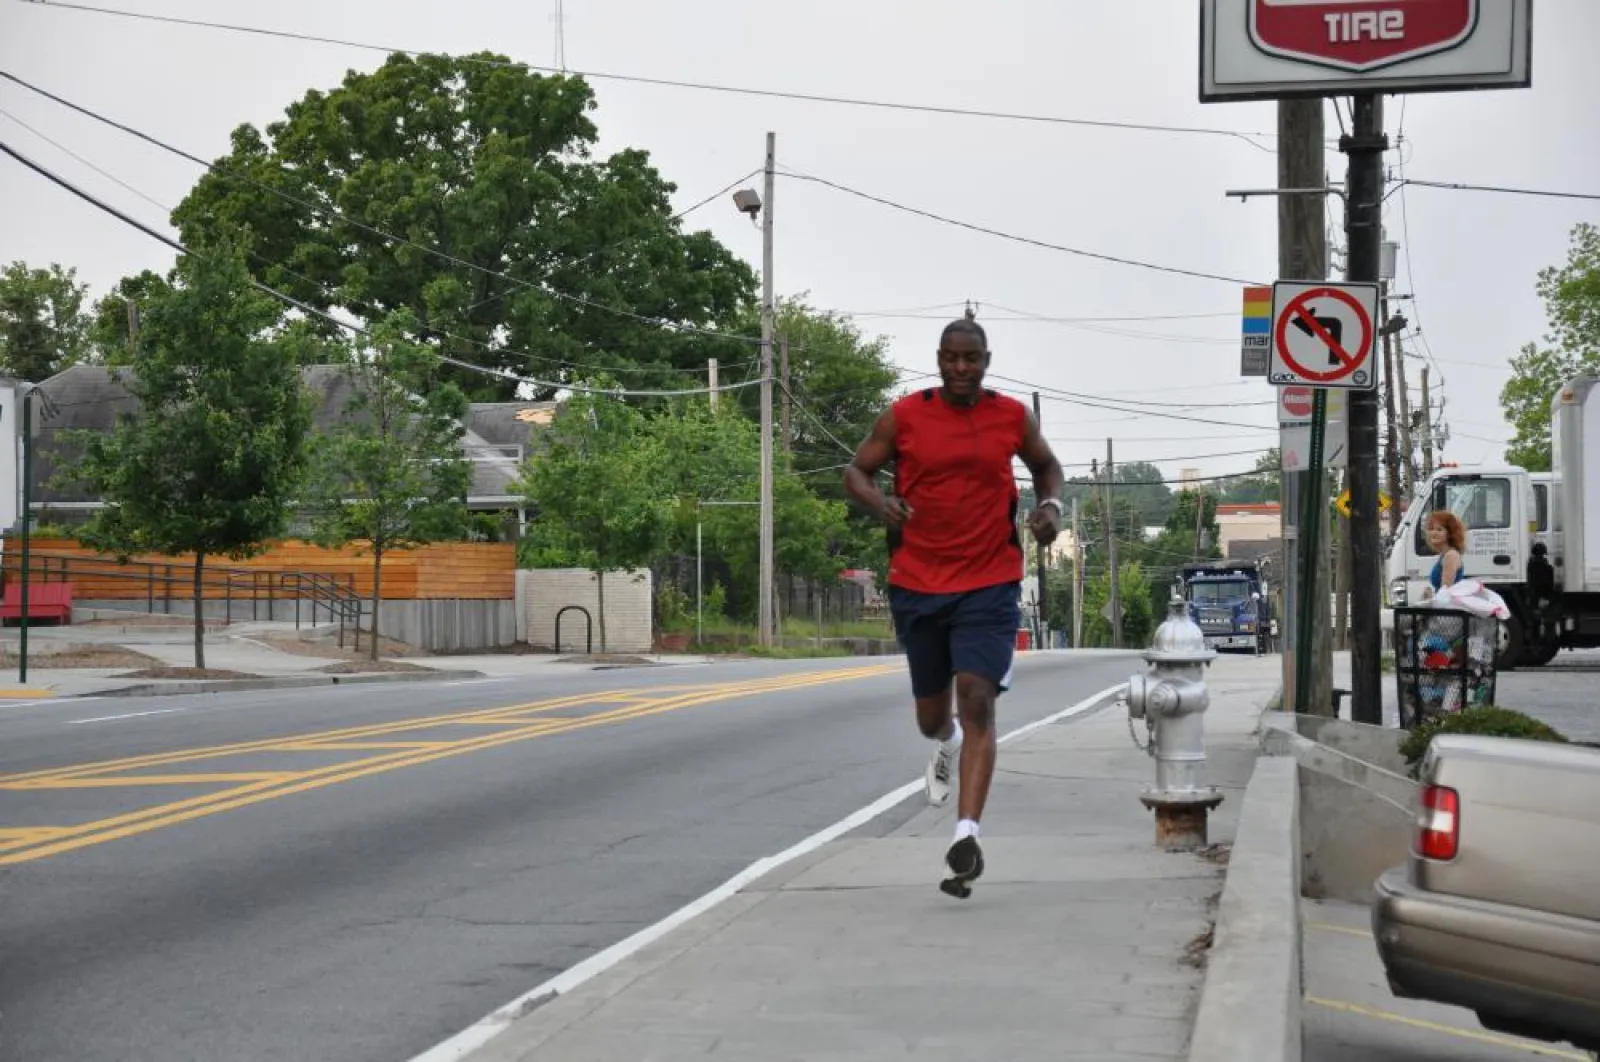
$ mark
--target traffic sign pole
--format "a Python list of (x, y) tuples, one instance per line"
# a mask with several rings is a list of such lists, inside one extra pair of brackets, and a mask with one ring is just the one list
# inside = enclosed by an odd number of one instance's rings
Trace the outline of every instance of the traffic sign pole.
[(1322, 511), (1326, 501), (1322, 455), (1325, 434), (1327, 391), (1317, 387), (1313, 392), (1311, 422), (1311, 444), (1305, 481), (1307, 488), (1302, 492), (1301, 537), (1309, 546), (1300, 551), (1299, 585), (1302, 589), (1299, 599), (1298, 629), (1304, 649), (1296, 656), (1295, 701), (1297, 712), (1316, 714), (1305, 707), (1314, 703), (1313, 678), (1313, 652), (1309, 652), (1319, 595), (1313, 591), (1319, 586), (1318, 566)]
[[(1350, 640), (1352, 667), (1352, 719), (1357, 722), (1381, 726), (1381, 540), (1378, 509), (1379, 493), (1378, 399), (1376, 389), (1354, 390), (1348, 395), (1347, 414), (1349, 452), (1347, 471), (1350, 496), (1349, 544), (1351, 551)], [(1340, 148), (1349, 158), (1347, 174), (1348, 206), (1347, 214), (1348, 278), (1351, 282), (1378, 282), (1381, 269), (1381, 209), (1383, 190), (1382, 155), (1389, 145), (1383, 131), (1381, 100), (1375, 93), (1365, 93), (1354, 96), (1352, 133), (1341, 138)], [(1374, 370), (1378, 359), (1368, 356)]]

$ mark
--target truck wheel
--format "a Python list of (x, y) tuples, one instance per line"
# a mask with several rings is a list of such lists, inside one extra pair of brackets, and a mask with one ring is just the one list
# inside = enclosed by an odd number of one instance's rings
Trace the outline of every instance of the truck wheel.
[(1522, 660), (1525, 649), (1525, 639), (1522, 620), (1513, 612), (1501, 625), (1498, 648), (1494, 664), (1495, 670), (1499, 672), (1513, 671)]

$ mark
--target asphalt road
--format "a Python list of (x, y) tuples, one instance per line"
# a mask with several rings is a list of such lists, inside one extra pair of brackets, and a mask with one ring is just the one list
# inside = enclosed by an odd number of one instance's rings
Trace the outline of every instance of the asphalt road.
[[(861, 659), (576, 672), (531, 680), (394, 684), (7, 707), (0, 715), (0, 1060), (403, 1062), (562, 970), (676, 910), (763, 856), (774, 854), (920, 775), (929, 746), (915, 733), (902, 660)], [(1001, 702), (1001, 732), (1057, 711), (1123, 679), (1141, 665), (1134, 655), (1044, 653), (1019, 656), (1016, 688)], [(916, 810), (919, 796), (874, 825), (883, 830)]]

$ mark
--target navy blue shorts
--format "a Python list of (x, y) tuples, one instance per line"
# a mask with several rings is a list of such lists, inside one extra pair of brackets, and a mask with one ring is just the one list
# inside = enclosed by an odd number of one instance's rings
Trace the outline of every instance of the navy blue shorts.
[(907, 656), (915, 698), (933, 697), (950, 687), (954, 673), (967, 672), (992, 681), (1003, 691), (1008, 686), (1021, 616), (1019, 583), (1008, 583), (961, 593), (927, 594), (890, 586), (889, 601), (897, 637)]

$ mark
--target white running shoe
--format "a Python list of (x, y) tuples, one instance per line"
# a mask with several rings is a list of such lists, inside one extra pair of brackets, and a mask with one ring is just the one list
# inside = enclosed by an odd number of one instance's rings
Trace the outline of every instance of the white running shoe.
[(998, 691), (1003, 694), (1010, 689), (1013, 680), (1014, 664), (1008, 668), (1006, 672), (997, 684)]
[(935, 807), (944, 806), (949, 800), (953, 789), (961, 744), (959, 734), (949, 741), (938, 743), (926, 769), (925, 776), (925, 792), (928, 802)]

